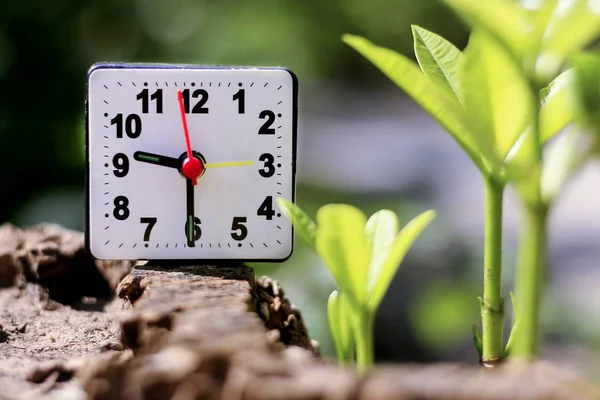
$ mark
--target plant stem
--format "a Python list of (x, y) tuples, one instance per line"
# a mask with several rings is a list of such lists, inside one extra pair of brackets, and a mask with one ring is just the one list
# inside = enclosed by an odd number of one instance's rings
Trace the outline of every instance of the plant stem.
[(519, 255), (516, 274), (516, 291), (520, 317), (519, 323), (520, 325), (511, 355), (527, 358), (532, 358), (537, 355), (540, 338), (540, 304), (546, 248), (546, 233), (547, 211), (546, 205), (537, 207), (527, 206), (525, 210), (524, 222), (521, 229)]
[(539, 119), (540, 109), (539, 89), (532, 80), (531, 85), (534, 115), (531, 120), (532, 161), (532, 166), (529, 178), (529, 194), (522, 198), (525, 213), (521, 228), (517, 262), (515, 287), (520, 316), (519, 327), (511, 356), (521, 357), (529, 359), (537, 356), (540, 338), (540, 304), (546, 249), (546, 226), (548, 210), (548, 206), (543, 202), (541, 194), (542, 148), (540, 141)]
[(374, 355), (373, 339), (374, 315), (364, 310), (359, 310), (355, 318), (355, 328), (356, 354), (356, 358), (358, 370), (361, 373), (367, 372), (373, 365)]
[(484, 281), (483, 298), (481, 302), (482, 332), (483, 340), (482, 363), (488, 363), (499, 362), (504, 356), (503, 339), (504, 301), (502, 294), (502, 226), (504, 185), (486, 177), (484, 181), (485, 189), (485, 239), (484, 262)]

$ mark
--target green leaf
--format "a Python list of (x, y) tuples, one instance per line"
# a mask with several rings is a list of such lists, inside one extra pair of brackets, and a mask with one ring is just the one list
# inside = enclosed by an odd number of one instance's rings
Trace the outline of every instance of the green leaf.
[(480, 143), (488, 147), (493, 147), (494, 151), (500, 159), (504, 159), (514, 145), (519, 136), (526, 130), (529, 122), (532, 99), (528, 84), (524, 76), (507, 53), (493, 38), (482, 31), (474, 31), (464, 54), (464, 60), (461, 66), (460, 75), (463, 103), (470, 122), (470, 130), (477, 133)]
[(540, 139), (542, 144), (546, 142), (563, 129), (568, 124), (572, 121), (575, 115), (576, 111), (574, 104), (574, 96), (573, 89), (575, 74), (574, 70), (570, 69), (563, 72), (557, 77), (544, 89), (542, 89), (543, 98), (539, 117), (540, 119)]
[(542, 198), (546, 204), (550, 204), (557, 196), (561, 191), (565, 184), (581, 166), (586, 159), (588, 154), (590, 154), (593, 143), (588, 135), (574, 127), (564, 132), (544, 149), (544, 161), (541, 180), (541, 192)]
[(515, 295), (511, 292), (509, 292), (513, 309), (514, 316), (513, 317), (513, 326), (510, 333), (505, 349), (505, 356), (509, 356), (514, 346), (514, 341), (517, 336), (517, 332), (519, 331), (519, 316), (517, 302)]
[(316, 249), (319, 255), (329, 269), (342, 292), (349, 296), (352, 302), (358, 304), (364, 304), (366, 293), (366, 287), (368, 268), (371, 257), (371, 249), (368, 245), (364, 227), (367, 221), (365, 215), (358, 209), (352, 206), (344, 204), (329, 204), (320, 208), (317, 214), (317, 222)]
[(411, 246), (420, 234), (429, 224), (435, 217), (435, 210), (429, 210), (412, 219), (397, 235), (390, 249), (387, 257), (382, 265), (376, 278), (376, 282), (369, 292), (367, 307), (372, 312), (376, 311), (386, 292), (398, 268)]
[(480, 361), (482, 359), (483, 349), (483, 339), (482, 334), (480, 330), (476, 325), (472, 325), (472, 332), (474, 344), (476, 348), (478, 355)]
[(291, 221), (296, 231), (311, 248), (315, 249), (315, 244), (317, 228), (315, 223), (300, 207), (288, 200), (283, 198), (277, 198), (276, 201), (283, 214)]
[(522, 9), (513, 1), (501, 0), (442, 0), (447, 4), (468, 24), (474, 29), (481, 28), (493, 36), (509, 51), (512, 56), (518, 57), (522, 55), (527, 45), (527, 37), (524, 24), (525, 20), (525, 15)]
[(590, 129), (596, 134), (597, 138), (600, 138), (600, 54), (588, 53), (583, 53), (573, 58), (573, 62), (575, 73), (575, 99), (578, 112), (576, 116), (577, 122), (585, 128)]
[(380, 47), (361, 37), (347, 34), (343, 36), (343, 41), (360, 53), (377, 67), (391, 80), (404, 91), (427, 112), (450, 134), (469, 156), (482, 172), (487, 172), (490, 167), (491, 161), (485, 160), (475, 138), (468, 130), (466, 116), (459, 103), (445, 91), (424, 75), (416, 64), (404, 56), (386, 48)]
[(365, 229), (367, 241), (372, 250), (371, 263), (370, 261), (367, 285), (369, 292), (374, 285), (382, 267), (388, 255), (398, 230), (398, 219), (395, 213), (390, 210), (380, 210), (372, 215), (368, 220)]
[(593, 7), (587, 5), (593, 3), (587, 0), (572, 0), (570, 1), (561, 1), (555, 9), (550, 19), (547, 31), (542, 44), (542, 53), (537, 62), (538, 68), (543, 75), (551, 75), (562, 66), (566, 59), (571, 55), (579, 51), (592, 42), (600, 35), (600, 13), (597, 6)]
[(458, 66), (462, 59), (462, 53), (454, 45), (438, 35), (416, 25), (412, 25), (415, 54), (421, 69), (426, 76), (433, 81), (440, 87), (446, 89), (460, 101), (460, 97), (459, 82), (457, 76), (457, 72)]
[(336, 351), (337, 357), (340, 364), (344, 365), (352, 361), (354, 357), (354, 338), (352, 324), (352, 311), (345, 295), (334, 290), (329, 297), (327, 305), (327, 313), (330, 330)]
[[(573, 88), (575, 80), (575, 71), (571, 69), (562, 73), (545, 88), (540, 91), (540, 97), (542, 97), (539, 119), (540, 129), (540, 137), (541, 145), (543, 145), (563, 129), (574, 119), (577, 112), (574, 89)], [(534, 151), (532, 141), (528, 139), (531, 132), (529, 127), (519, 138), (507, 156), (505, 161), (510, 165), (514, 179), (512, 180), (528, 180), (527, 172), (533, 152)]]

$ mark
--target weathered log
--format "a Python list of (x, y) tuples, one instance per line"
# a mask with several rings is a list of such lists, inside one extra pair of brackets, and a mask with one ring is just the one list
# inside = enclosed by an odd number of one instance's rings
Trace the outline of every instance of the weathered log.
[[(242, 264), (200, 266), (194, 265), (138, 265), (118, 284), (106, 276), (121, 276), (132, 264), (106, 264), (89, 259), (75, 243), (81, 236), (71, 231), (60, 232), (60, 228), (23, 230), (0, 227), (0, 277), (13, 285), (0, 291), (0, 397), (13, 400), (44, 399), (177, 399), (449, 399), (464, 400), (487, 399), (556, 399), (583, 400), (600, 398), (598, 388), (581, 377), (544, 362), (526, 364), (509, 362), (493, 370), (457, 364), (409, 365), (381, 365), (368, 375), (360, 376), (352, 368), (342, 369), (320, 357), (316, 343), (310, 340), (299, 311), (293, 307), (278, 284), (265, 277), (255, 280), (252, 269)], [(73, 281), (81, 264), (95, 267), (97, 271), (84, 276), (88, 280), (101, 278), (112, 290), (107, 298), (100, 296), (94, 283)], [(70, 288), (75, 283), (87, 288)]]

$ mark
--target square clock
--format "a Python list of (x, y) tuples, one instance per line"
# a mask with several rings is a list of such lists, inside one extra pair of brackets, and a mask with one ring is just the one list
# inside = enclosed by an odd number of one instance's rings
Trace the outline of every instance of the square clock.
[(293, 251), (293, 228), (276, 204), (278, 196), (294, 202), (297, 123), (297, 79), (293, 73), (284, 68), (212, 67), (180, 65), (96, 64), (89, 69), (86, 104), (86, 248), (97, 259), (140, 260), (231, 260), (277, 262), (287, 260)]

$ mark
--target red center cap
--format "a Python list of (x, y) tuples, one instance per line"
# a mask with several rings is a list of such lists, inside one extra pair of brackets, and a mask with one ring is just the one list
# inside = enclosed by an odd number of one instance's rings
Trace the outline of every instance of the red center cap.
[(186, 158), (183, 162), (182, 167), (182, 174), (187, 178), (193, 180), (195, 185), (196, 178), (200, 176), (204, 170), (204, 166), (201, 160), (194, 157), (190, 158)]

